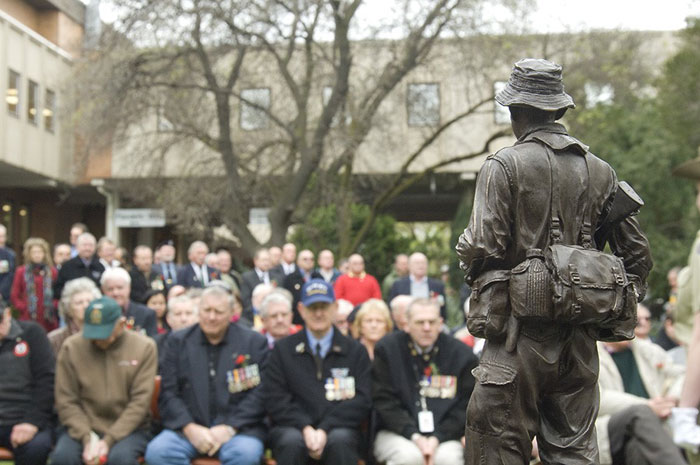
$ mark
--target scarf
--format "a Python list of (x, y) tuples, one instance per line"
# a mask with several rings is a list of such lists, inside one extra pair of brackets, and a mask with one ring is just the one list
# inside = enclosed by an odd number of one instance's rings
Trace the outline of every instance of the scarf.
[(54, 323), (55, 317), (53, 310), (52, 274), (51, 269), (48, 265), (40, 265), (33, 264), (25, 266), (25, 272), (24, 276), (26, 285), (26, 290), (28, 298), (28, 309), (31, 319), (37, 321), (38, 298), (36, 292), (34, 275), (36, 269), (42, 278), (44, 319), (50, 323)]

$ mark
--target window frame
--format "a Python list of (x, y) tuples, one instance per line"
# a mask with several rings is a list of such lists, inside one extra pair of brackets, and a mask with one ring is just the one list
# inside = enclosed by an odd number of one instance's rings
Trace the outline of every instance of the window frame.
[[(438, 127), (441, 123), (441, 112), (442, 108), (440, 82), (431, 81), (431, 82), (409, 82), (406, 89), (406, 109), (407, 119), (406, 119), (408, 127)], [(434, 86), (436, 90), (437, 102), (436, 112), (437, 116), (436, 120), (428, 120), (424, 117), (422, 121), (415, 121), (412, 115), (412, 89), (419, 86), (427, 88), (430, 86)]]
[[(6, 102), (8, 114), (18, 119), (21, 119), (21, 97), (22, 99), (21, 84), (22, 78), (21, 74), (16, 71), (12, 69), (8, 69), (8, 77), (6, 93)], [(10, 108), (11, 104), (8, 100), (10, 97), (10, 89), (14, 88), (16, 91), (16, 95), (17, 101), (14, 105), (14, 110)], [(15, 80), (14, 87), (12, 85), (13, 76)]]
[[(43, 108), (42, 113), (44, 124), (44, 129), (48, 132), (55, 133), (56, 127), (56, 106), (57, 96), (56, 92), (51, 89), (47, 87), (44, 90), (44, 104)], [(47, 115), (47, 111), (51, 111), (51, 116)], [(49, 93), (53, 97), (49, 99)], [(49, 103), (52, 105), (49, 108)]]
[[(272, 93), (270, 87), (255, 87), (253, 88), (246, 88), (241, 90), (240, 95), (239, 122), (239, 128), (245, 131), (253, 131), (269, 129), (270, 125), (270, 120), (269, 113), (272, 102)], [(252, 91), (266, 91), (267, 95), (267, 105), (265, 110), (259, 109), (249, 104), (243, 100), (245, 98), (252, 101), (252, 99), (244, 96), (244, 93)], [(247, 124), (245, 121), (246, 111), (250, 111), (252, 115), (258, 114), (264, 117), (264, 124)]]
[[(31, 79), (27, 79), (27, 110), (26, 112), (27, 122), (37, 127), (39, 126), (40, 91), (41, 87), (39, 83)], [(31, 114), (32, 107), (34, 110), (34, 115)]]

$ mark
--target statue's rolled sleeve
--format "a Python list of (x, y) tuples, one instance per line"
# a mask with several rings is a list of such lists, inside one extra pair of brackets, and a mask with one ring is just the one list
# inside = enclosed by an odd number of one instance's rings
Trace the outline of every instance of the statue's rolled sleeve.
[(468, 226), (460, 237), (456, 248), (461, 264), (462, 269), (466, 271), (466, 280), (471, 283), (483, 271), (497, 268), (499, 263), (503, 260), (511, 237), (511, 199), (510, 180), (503, 162), (494, 157), (489, 157), (481, 169), (477, 181), (473, 208)]
[(629, 277), (635, 284), (640, 300), (643, 298), (646, 290), (646, 281), (649, 273), (653, 265), (649, 243), (639, 224), (635, 216), (629, 216), (617, 225), (613, 230), (609, 241), (610, 247), (614, 254), (622, 258), (627, 273)]

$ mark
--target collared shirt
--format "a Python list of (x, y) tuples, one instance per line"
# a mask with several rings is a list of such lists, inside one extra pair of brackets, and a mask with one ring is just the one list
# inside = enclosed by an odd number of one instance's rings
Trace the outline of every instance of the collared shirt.
[(259, 280), (263, 283), (268, 284), (270, 284), (269, 272), (260, 270), (260, 269), (256, 267), (255, 271), (258, 276)]
[(265, 332), (264, 334), (267, 339), (269, 349), (273, 349), (276, 341), (274, 337), (268, 332)]
[(325, 281), (330, 282), (331, 282), (334, 274), (334, 269), (326, 270), (319, 268), (318, 271)]
[(198, 264), (192, 262), (191, 265), (194, 270), (197, 277), (202, 284), (205, 285), (209, 282), (208, 270), (206, 265), (196, 265)]
[(161, 263), (161, 268), (163, 272), (163, 275), (166, 281), (170, 280), (171, 282), (175, 282), (176, 280), (176, 275), (177, 273), (174, 264), (171, 262), (165, 262)]
[(285, 275), (288, 275), (294, 272), (295, 270), (295, 264), (293, 263), (289, 264), (285, 262), (282, 262), (282, 265)]
[(415, 276), (411, 275), (410, 280), (411, 286), (410, 295), (414, 297), (425, 298), (429, 298), (429, 288), (427, 276), (419, 280), (415, 278)]
[(320, 339), (316, 339), (308, 328), (305, 329), (308, 340), (313, 353), (315, 352), (316, 344), (320, 343), (321, 354), (322, 358), (325, 358), (331, 347), (333, 336), (334, 330), (332, 326), (329, 331)]

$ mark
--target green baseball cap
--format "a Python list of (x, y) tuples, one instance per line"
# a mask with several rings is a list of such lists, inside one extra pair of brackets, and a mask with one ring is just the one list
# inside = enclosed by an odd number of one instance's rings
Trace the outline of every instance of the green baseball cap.
[(122, 310), (115, 300), (108, 297), (102, 297), (91, 301), (85, 312), (83, 330), (83, 337), (87, 339), (108, 339), (112, 333), (115, 324), (122, 315)]

